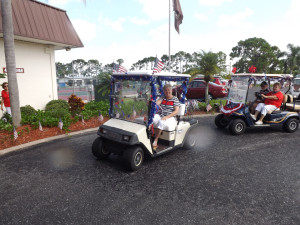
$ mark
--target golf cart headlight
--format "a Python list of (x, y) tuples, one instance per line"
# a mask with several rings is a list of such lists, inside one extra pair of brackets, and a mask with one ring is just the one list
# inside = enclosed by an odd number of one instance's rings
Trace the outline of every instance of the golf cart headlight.
[(131, 137), (132, 136), (124, 135), (122, 137), (123, 142), (124, 141), (125, 141), (129, 142)]
[(106, 131), (105, 129), (101, 127), (100, 130), (100, 131), (102, 134), (106, 134), (107, 133), (107, 129)]

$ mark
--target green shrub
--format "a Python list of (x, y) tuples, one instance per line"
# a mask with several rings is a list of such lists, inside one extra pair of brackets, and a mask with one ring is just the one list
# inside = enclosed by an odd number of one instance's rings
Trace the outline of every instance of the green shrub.
[(45, 108), (45, 111), (50, 111), (55, 110), (61, 108), (68, 110), (69, 110), (69, 106), (67, 102), (67, 101), (60, 99), (56, 100), (52, 100), (49, 102), (47, 104)]
[(20, 107), (21, 115), (21, 117), (35, 114), (37, 112), (32, 106), (28, 105), (22, 107)]
[(107, 101), (98, 101), (100, 102), (92, 101), (88, 102), (90, 103), (85, 104), (85, 108), (84, 109), (81, 113), (81, 114), (84, 118), (85, 119), (90, 119), (91, 117), (98, 116), (100, 111), (103, 116), (108, 116), (109, 110), (109, 102)]

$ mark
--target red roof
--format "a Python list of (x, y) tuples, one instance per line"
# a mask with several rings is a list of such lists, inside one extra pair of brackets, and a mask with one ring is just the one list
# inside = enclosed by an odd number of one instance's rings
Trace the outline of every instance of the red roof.
[[(33, 0), (12, 0), (12, 11), (14, 31), (15, 39), (33, 42), (48, 44), (55, 46), (56, 49), (60, 49), (68, 47), (72, 48), (77, 47), (83, 47), (82, 43), (65, 11), (51, 6), (41, 2)], [(2, 21), (1, 6), (0, 9), (0, 36), (3, 37)]]

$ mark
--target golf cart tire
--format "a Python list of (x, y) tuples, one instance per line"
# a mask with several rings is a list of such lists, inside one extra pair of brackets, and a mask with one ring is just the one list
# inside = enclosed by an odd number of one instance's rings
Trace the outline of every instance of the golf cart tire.
[(225, 117), (225, 115), (224, 114), (220, 114), (216, 116), (215, 119), (215, 125), (219, 128), (226, 128), (228, 125), (229, 123), (230, 122), (224, 119)]
[(189, 130), (184, 141), (184, 148), (188, 149), (192, 149), (194, 148), (196, 144), (196, 140), (197, 140), (195, 132), (194, 133), (192, 128), (191, 130)]
[(131, 171), (135, 171), (139, 169), (143, 163), (144, 159), (144, 150), (139, 146), (130, 146), (124, 151), (123, 156), (125, 161), (125, 165), (127, 169)]
[(236, 119), (234, 120), (230, 123), (229, 128), (230, 132), (235, 135), (240, 135), (244, 133), (246, 129), (246, 125), (244, 121), (245, 120), (240, 119)]
[(99, 159), (104, 159), (108, 157), (110, 153), (110, 152), (105, 150), (104, 146), (104, 142), (102, 138), (101, 137), (97, 137), (94, 141), (92, 145), (92, 151), (93, 155)]
[(295, 118), (291, 118), (287, 120), (284, 124), (283, 129), (287, 132), (291, 133), (295, 132), (298, 128), (299, 124), (299, 120)]

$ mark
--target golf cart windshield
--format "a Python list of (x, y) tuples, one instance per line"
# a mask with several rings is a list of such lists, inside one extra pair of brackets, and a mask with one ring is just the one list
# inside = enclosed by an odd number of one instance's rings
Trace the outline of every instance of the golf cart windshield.
[(113, 83), (111, 99), (111, 107), (112, 111), (111, 116), (113, 118), (117, 118), (126, 120), (135, 121), (139, 118), (138, 122), (148, 121), (148, 106), (150, 98), (151, 92), (150, 80), (127, 80), (115, 78)]
[(250, 77), (248, 76), (233, 76), (231, 80), (228, 85), (229, 85), (230, 90), (228, 96), (228, 100), (235, 103), (245, 103), (246, 101), (248, 88), (249, 80)]

